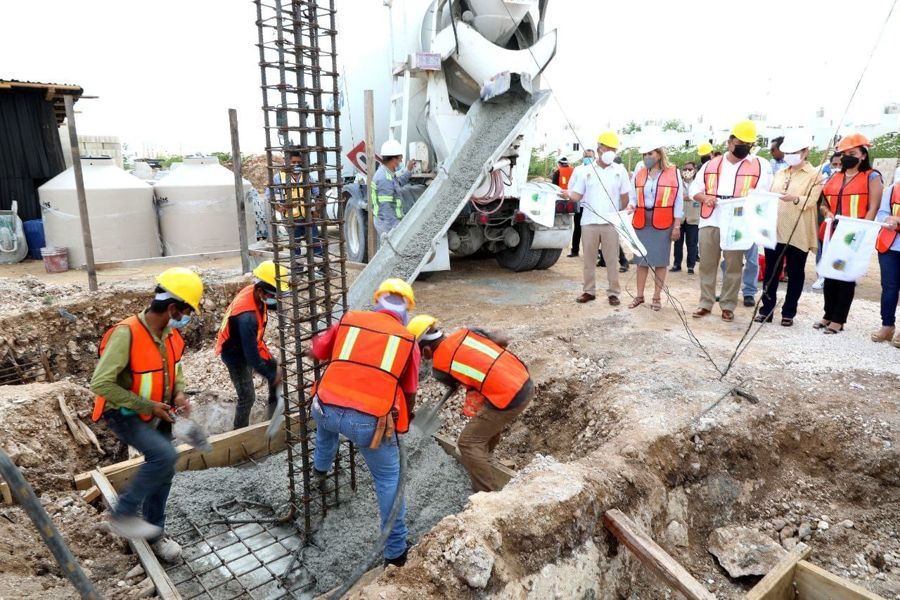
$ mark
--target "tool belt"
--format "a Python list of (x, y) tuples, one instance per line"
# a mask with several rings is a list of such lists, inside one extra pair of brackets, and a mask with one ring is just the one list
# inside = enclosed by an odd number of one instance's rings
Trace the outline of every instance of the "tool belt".
[(379, 418), (376, 425), (376, 429), (369, 447), (371, 449), (375, 449), (379, 448), (382, 441), (386, 436), (389, 440), (395, 435), (395, 419), (393, 415), (393, 409), (388, 414)]

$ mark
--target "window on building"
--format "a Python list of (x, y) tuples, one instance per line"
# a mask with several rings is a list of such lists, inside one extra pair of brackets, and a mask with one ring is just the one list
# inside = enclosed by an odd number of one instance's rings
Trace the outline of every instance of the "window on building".
[(577, 142), (576, 142), (572, 144), (572, 150), (575, 151), (580, 151), (580, 144)]

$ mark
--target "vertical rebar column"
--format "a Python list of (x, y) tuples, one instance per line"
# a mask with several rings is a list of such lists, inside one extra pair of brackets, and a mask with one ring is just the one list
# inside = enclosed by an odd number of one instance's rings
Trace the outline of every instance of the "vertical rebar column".
[[(312, 481), (312, 453), (314, 449), (314, 424), (310, 415), (310, 388), (322, 369), (304, 355), (315, 335), (338, 321), (346, 307), (347, 297), (344, 238), (339, 115), (339, 86), (337, 68), (334, 0), (255, 0), (257, 20), (269, 184), (268, 195), (271, 246), (281, 279), (291, 285), (279, 302), (277, 314), (281, 359), (285, 373), (284, 384), (290, 500), (295, 521), (302, 524), (307, 538), (312, 526), (312, 517), (338, 501), (340, 488), (355, 481), (353, 450), (346, 441), (341, 447), (334, 472), (323, 493)], [(340, 465), (348, 465), (350, 476), (345, 477)]]

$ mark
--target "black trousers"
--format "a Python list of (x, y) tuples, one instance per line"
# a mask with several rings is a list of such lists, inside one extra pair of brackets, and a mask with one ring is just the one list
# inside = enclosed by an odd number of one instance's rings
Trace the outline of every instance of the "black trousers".
[(681, 228), (681, 234), (678, 240), (674, 244), (674, 268), (680, 269), (682, 264), (684, 253), (684, 245), (687, 244), (687, 269), (693, 269), (697, 263), (699, 251), (699, 224), (692, 224), (682, 223)]
[(764, 290), (760, 314), (767, 316), (771, 314), (775, 307), (779, 285), (780, 267), (778, 259), (782, 252), (787, 248), (785, 255), (786, 262), (787, 290), (781, 313), (782, 318), (792, 319), (796, 316), (798, 303), (805, 283), (805, 265), (807, 261), (808, 253), (794, 246), (778, 243), (775, 249), (765, 249), (765, 270), (763, 280)]
[(581, 235), (581, 219), (583, 210), (579, 209), (574, 215), (574, 225), (572, 238), (571, 255), (578, 256), (580, 247)]
[(842, 325), (846, 323), (851, 305), (854, 298), (856, 283), (825, 278), (823, 291), (824, 295), (824, 320), (840, 324)]

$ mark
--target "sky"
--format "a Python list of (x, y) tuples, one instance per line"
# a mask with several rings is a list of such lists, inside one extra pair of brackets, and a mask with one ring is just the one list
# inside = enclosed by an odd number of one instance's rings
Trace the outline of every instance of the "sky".
[[(556, 94), (542, 124), (563, 124), (562, 113), (580, 130), (595, 131), (632, 121), (678, 118), (690, 123), (702, 115), (705, 121), (725, 125), (754, 112), (768, 114), (770, 122), (800, 123), (824, 106), (827, 115), (841, 115), (894, 0), (869, 0), (853, 5), (841, 0), (756, 0), (750, 3), (702, 0), (626, 2), (550, 0), (546, 26), (559, 32), (558, 51), (542, 82)], [(107, 0), (18, 2), (4, 0), (0, 20), (0, 78), (79, 84), (96, 99), (77, 102), (79, 134), (119, 136), (132, 151), (182, 153), (230, 150), (227, 108), (237, 108), (243, 152), (258, 152), (264, 147), (254, 5), (248, 0)], [(887, 102), (900, 102), (900, 7), (894, 12), (850, 110), (850, 120), (872, 122)], [(383, 0), (337, 0), (344, 19), (354, 15), (345, 9), (363, 1), (381, 5)], [(338, 35), (338, 51), (342, 54), (359, 48), (359, 38), (343, 39)]]

